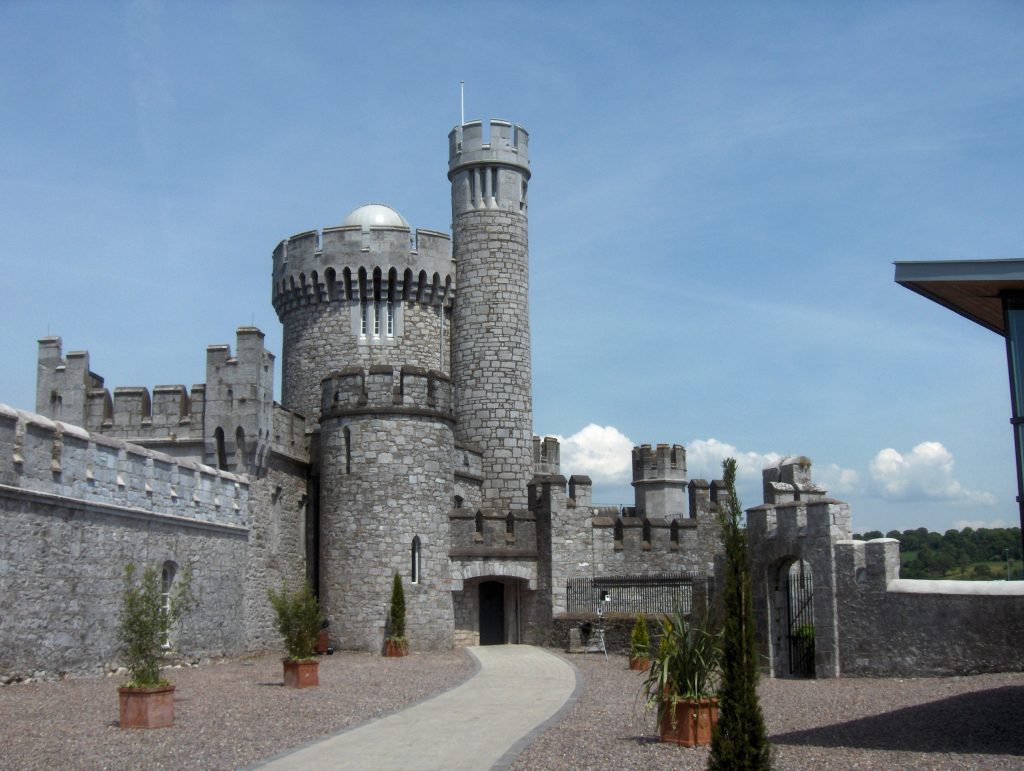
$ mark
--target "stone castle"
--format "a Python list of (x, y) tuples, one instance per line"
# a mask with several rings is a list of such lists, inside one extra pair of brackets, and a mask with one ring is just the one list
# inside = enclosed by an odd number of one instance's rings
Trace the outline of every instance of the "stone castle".
[[(274, 358), (258, 328), (239, 327), (233, 353), (227, 344), (208, 346), (205, 384), (107, 389), (84, 351), (63, 353), (60, 337), (43, 338), (39, 345), (36, 413), (0, 410), (0, 488), (5, 511), (6, 559), (35, 566), (51, 589), (10, 584), (10, 619), (35, 611), (47, 619), (45, 635), (2, 627), (0, 670), (33, 671), (44, 668), (45, 650), (71, 670), (112, 658), (112, 620), (125, 562), (162, 562), (168, 582), (181, 565), (189, 563), (202, 600), (187, 641), (195, 649), (221, 653), (276, 645), (265, 589), (306, 579), (316, 587), (335, 647), (379, 651), (384, 638), (392, 575), (403, 577), (412, 650), (480, 643), (549, 642), (553, 617), (566, 611), (571, 578), (694, 573), (710, 569), (717, 546), (713, 513), (717, 484), (687, 479), (684, 447), (643, 445), (632, 451), (636, 506), (595, 508), (587, 476), (561, 477), (558, 441), (533, 436), (528, 257), (528, 133), (520, 126), (496, 120), (455, 126), (448, 138), (453, 233), (411, 228), (398, 211), (381, 204), (361, 205), (336, 226), (287, 237), (273, 251), (272, 303), (283, 326), (282, 404), (274, 403)], [(65, 629), (59, 652), (41, 638)]]
[[(401, 575), (405, 591), (408, 635), (413, 651), (495, 643), (565, 644), (569, 630), (601, 609), (619, 612), (621, 644), (634, 614), (698, 608), (708, 597), (720, 548), (716, 520), (721, 482), (688, 479), (684, 447), (646, 444), (632, 449), (634, 506), (595, 506), (587, 476), (562, 476), (557, 440), (533, 436), (528, 285), (528, 134), (522, 127), (494, 120), (457, 125), (448, 136), (453, 232), (415, 230), (391, 207), (373, 203), (353, 210), (340, 225), (287, 237), (273, 251), (272, 301), (283, 326), (282, 404), (274, 402), (274, 358), (258, 328), (239, 327), (234, 345), (208, 346), (205, 384), (107, 388), (83, 351), (63, 353), (60, 337), (40, 339), (35, 413), (0, 405), (0, 682), (108, 667), (117, 659), (115, 632), (125, 564), (160, 564), (166, 590), (187, 564), (199, 602), (176, 642), (190, 654), (220, 655), (279, 647), (266, 589), (309, 580), (318, 593), (334, 647), (380, 652), (385, 637), (392, 578)], [(913, 674), (1024, 668), (1018, 640), (1024, 633), (1024, 581), (991, 585), (900, 580), (897, 541), (850, 541), (850, 508), (810, 481), (810, 460), (796, 456), (764, 471), (764, 504), (746, 512), (758, 644), (766, 671), (777, 676)]]

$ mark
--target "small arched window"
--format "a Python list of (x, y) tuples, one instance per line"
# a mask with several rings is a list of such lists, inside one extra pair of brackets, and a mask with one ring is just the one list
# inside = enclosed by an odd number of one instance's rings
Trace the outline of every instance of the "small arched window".
[(617, 545), (621, 545), (623, 541), (623, 524), (621, 518), (616, 518), (613, 531), (614, 535), (614, 540)]
[(645, 517), (642, 523), (642, 541), (650, 545), (652, 532), (650, 521), (649, 519)]
[(412, 539), (411, 552), (411, 584), (418, 584), (420, 580), (421, 570), (421, 543), (418, 535)]

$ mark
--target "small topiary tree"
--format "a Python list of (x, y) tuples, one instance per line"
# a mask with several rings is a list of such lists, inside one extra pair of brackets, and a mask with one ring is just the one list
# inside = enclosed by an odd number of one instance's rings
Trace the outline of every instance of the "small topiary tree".
[(154, 565), (146, 565), (138, 579), (136, 565), (129, 563), (124, 567), (124, 583), (119, 619), (118, 638), (122, 655), (130, 676), (127, 688), (151, 688), (168, 684), (160, 675), (160, 667), (167, 649), (170, 631), (178, 620), (193, 607), (194, 601), (191, 591), (191, 574), (187, 566), (179, 574), (169, 594), (163, 591), (161, 571)]
[(283, 583), (279, 591), (268, 589), (267, 595), (276, 615), (276, 628), (283, 637), (289, 661), (299, 661), (314, 659), (315, 647), (322, 620), (318, 602), (308, 582), (304, 582), (301, 587), (295, 590), (290, 590)]
[(650, 644), (649, 633), (645, 617), (643, 613), (639, 613), (634, 624), (631, 635), (630, 652), (631, 659), (648, 659), (650, 656)]
[(718, 522), (725, 553), (724, 568), (725, 574), (722, 615), (722, 661), (719, 694), (719, 719), (714, 729), (708, 768), (720, 771), (734, 771), (738, 769), (762, 770), (771, 768), (771, 750), (756, 689), (759, 674), (757, 666), (751, 591), (745, 528), (742, 523), (743, 512), (735, 488), (736, 460), (728, 457), (723, 463), (726, 497), (718, 513)]
[(404, 591), (400, 576), (396, 573), (393, 579), (389, 613), (388, 617), (386, 645), (390, 655), (402, 655), (406, 652), (408, 645), (406, 636)]

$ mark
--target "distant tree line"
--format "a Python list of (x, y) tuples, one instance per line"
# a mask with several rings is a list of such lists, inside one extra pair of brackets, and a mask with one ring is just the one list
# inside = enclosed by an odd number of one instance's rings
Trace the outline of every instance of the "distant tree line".
[(901, 548), (901, 578), (914, 578), (979, 580), (1007, 579), (1007, 566), (1011, 579), (1022, 579), (1022, 552), (1020, 528), (965, 528), (961, 530), (951, 529), (942, 534), (922, 528), (900, 531), (892, 530), (884, 534), (878, 530), (852, 535), (856, 539), (868, 540), (884, 537), (899, 539)]

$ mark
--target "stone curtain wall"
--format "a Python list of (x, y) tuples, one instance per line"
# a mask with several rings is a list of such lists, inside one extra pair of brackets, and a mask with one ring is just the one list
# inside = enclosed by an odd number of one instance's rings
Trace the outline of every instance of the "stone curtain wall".
[(836, 548), (841, 674), (864, 676), (903, 676), (973, 674), (984, 671), (1024, 671), (1024, 581), (973, 582), (899, 579), (899, 542), (892, 538), (869, 541), (839, 541)]
[(99, 671), (117, 658), (115, 634), (124, 566), (128, 563), (161, 565), (168, 560), (191, 566), (198, 607), (187, 619), (179, 639), (182, 651), (217, 655), (241, 651), (245, 646), (243, 566), (246, 556), (249, 487), (245, 479), (114, 440), (87, 434), (84, 430), (0, 405), (0, 679)]
[(788, 675), (788, 625), (786, 601), (786, 572), (796, 559), (808, 562), (813, 580), (813, 622), (815, 630), (815, 667), (817, 676), (924, 676), (1024, 670), (1024, 582), (980, 582), (899, 579), (899, 541), (884, 538), (867, 542), (850, 540), (850, 512), (848, 504), (824, 498), (824, 491), (810, 483), (810, 461), (803, 457), (789, 460), (764, 472), (766, 504), (746, 511), (758, 648), (771, 675)]

